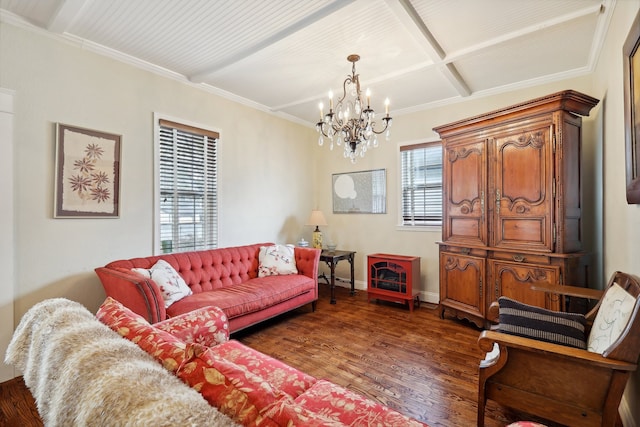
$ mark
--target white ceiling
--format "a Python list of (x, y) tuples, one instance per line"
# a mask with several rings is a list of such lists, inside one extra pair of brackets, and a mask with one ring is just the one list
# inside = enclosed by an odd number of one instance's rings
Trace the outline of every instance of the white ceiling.
[(45, 31), (79, 44), (83, 47), (198, 86), (218, 94), (308, 125), (319, 119), (318, 102), (325, 101), (329, 89), (340, 96), (343, 81), (352, 70), (346, 56), (353, 53), (362, 56), (356, 67), (364, 90), (370, 87), (373, 108), (381, 112), (386, 96), (391, 99), (391, 115), (397, 115), (466, 99), (578, 76), (592, 71), (609, 24), (615, 0), (0, 0), (0, 18), (5, 22)]

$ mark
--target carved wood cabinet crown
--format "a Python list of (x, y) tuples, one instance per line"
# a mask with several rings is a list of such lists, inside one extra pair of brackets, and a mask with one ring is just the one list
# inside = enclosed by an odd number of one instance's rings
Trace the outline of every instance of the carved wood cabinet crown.
[(582, 237), (582, 190), (581, 176), (582, 120), (599, 101), (579, 92), (567, 90), (467, 119), (434, 128), (443, 140), (443, 212), (442, 241), (440, 245), (440, 304), (442, 317), (446, 311), (482, 326), (486, 326), (486, 314), (491, 303), (503, 295), (530, 304), (553, 309), (565, 309), (563, 300), (552, 295), (532, 290), (531, 285), (540, 282), (559, 284), (587, 285), (589, 255), (583, 252)]

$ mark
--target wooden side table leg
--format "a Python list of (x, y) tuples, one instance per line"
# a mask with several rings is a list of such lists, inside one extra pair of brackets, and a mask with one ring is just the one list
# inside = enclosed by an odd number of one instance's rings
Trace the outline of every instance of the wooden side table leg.
[(331, 277), (330, 289), (331, 295), (330, 304), (336, 304), (335, 293), (335, 264), (333, 261), (330, 263)]
[(350, 284), (351, 288), (350, 293), (351, 296), (355, 295), (355, 291), (354, 272), (354, 256), (355, 255), (351, 254), (348, 259), (348, 260), (350, 264), (350, 269), (351, 277)]

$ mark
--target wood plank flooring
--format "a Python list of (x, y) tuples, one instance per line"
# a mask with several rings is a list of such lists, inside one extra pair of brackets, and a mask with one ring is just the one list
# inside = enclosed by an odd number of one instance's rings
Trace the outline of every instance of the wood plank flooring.
[[(329, 291), (326, 285), (320, 284), (320, 297), (316, 311), (312, 313), (309, 305), (236, 334), (232, 337), (262, 352), (277, 358), (315, 377), (325, 378), (435, 427), (464, 427), (476, 425), (477, 373), (478, 362), (484, 356), (475, 343), (480, 331), (470, 323), (449, 318), (441, 320), (435, 306), (424, 303), (412, 313), (405, 307), (395, 303), (367, 301), (366, 291), (358, 291), (357, 295), (351, 296), (346, 288), (336, 288), (337, 305), (329, 305)], [(0, 426), (42, 426), (32, 398), (21, 379), (19, 378), (0, 384)], [(503, 427), (514, 421), (528, 417), (488, 402), (485, 427)], [(548, 426), (558, 426), (547, 422)]]

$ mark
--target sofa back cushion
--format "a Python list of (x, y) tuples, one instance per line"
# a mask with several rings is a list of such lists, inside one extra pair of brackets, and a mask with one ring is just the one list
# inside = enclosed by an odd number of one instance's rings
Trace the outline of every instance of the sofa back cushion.
[(224, 287), (240, 284), (258, 276), (259, 255), (260, 247), (274, 245), (268, 242), (249, 245), (188, 252), (174, 253), (148, 257), (114, 261), (106, 265), (107, 268), (120, 268), (131, 269), (135, 268), (150, 269), (159, 260), (163, 260), (170, 264), (182, 277), (193, 293), (198, 293)]
[(141, 316), (133, 312), (111, 297), (107, 297), (96, 313), (96, 317), (108, 327), (122, 336), (133, 342), (157, 360), (168, 370), (175, 373), (179, 367), (184, 361), (187, 344), (170, 334), (151, 325)]
[(187, 384), (198, 391), (210, 404), (235, 421), (243, 425), (255, 425), (263, 418), (262, 413), (281, 399), (290, 397), (275, 389), (264, 379), (252, 372), (249, 367), (233, 363), (212, 352), (210, 348), (196, 344), (189, 344), (186, 353), (186, 360), (177, 370), (176, 375)]

